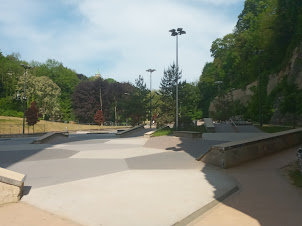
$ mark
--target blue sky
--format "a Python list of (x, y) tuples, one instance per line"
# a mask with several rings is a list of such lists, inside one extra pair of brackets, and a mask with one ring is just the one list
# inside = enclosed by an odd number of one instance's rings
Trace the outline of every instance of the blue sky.
[(238, 17), (243, 8), (244, 0), (154, 0), (150, 1), (138, 0), (54, 0), (50, 1), (32, 0), (0, 0), (0, 50), (5, 55), (13, 53), (20, 53), (22, 60), (44, 62), (48, 59), (54, 59), (62, 63), (67, 67), (87, 76), (92, 76), (99, 70), (103, 78), (113, 78), (118, 81), (129, 81), (133, 83), (139, 75), (143, 75), (147, 84), (149, 84), (149, 75), (145, 70), (151, 68), (157, 69), (152, 76), (152, 88), (158, 88), (164, 70), (176, 60), (175, 48), (176, 42), (175, 37), (171, 37), (168, 31), (173, 28), (182, 27), (188, 34), (179, 37), (179, 65), (183, 72), (182, 80), (193, 82), (198, 80), (205, 63), (211, 61), (210, 50), (211, 44), (214, 40), (232, 32)]

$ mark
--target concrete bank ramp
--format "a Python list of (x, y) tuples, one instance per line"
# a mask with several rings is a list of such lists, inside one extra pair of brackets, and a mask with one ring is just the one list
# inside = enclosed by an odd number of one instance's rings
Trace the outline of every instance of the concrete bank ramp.
[(216, 133), (215, 128), (212, 118), (204, 118), (204, 124), (207, 131), (211, 133), (215, 133), (215, 131)]
[(126, 130), (119, 131), (116, 133), (116, 137), (117, 136), (121, 138), (130, 137), (134, 137), (143, 136), (145, 135), (143, 134), (147, 132), (144, 127), (144, 125), (138, 125), (140, 126), (136, 126)]
[(68, 133), (56, 132), (50, 132), (38, 138), (31, 143), (34, 144), (40, 144), (51, 143), (56, 142), (67, 141), (68, 137)]

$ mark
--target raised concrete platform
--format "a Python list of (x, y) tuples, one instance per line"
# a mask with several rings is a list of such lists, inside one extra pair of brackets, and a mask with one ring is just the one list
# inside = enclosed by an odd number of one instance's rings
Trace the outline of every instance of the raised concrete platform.
[(140, 126), (136, 126), (126, 130), (121, 131), (116, 133), (116, 136), (121, 137), (127, 137), (129, 135), (133, 134), (135, 132), (142, 130), (144, 130), (144, 125), (138, 125)]
[(173, 131), (173, 135), (179, 137), (193, 138), (202, 138), (202, 134), (201, 132), (189, 131)]
[(212, 118), (204, 118), (204, 123), (205, 127), (208, 132), (215, 133), (215, 126), (214, 126)]
[(19, 201), (22, 195), (24, 182), (26, 177), (26, 175), (25, 175), (1, 168), (0, 169), (0, 205)]
[(198, 158), (198, 160), (218, 166), (222, 168), (228, 168), (242, 163), (251, 160), (256, 159), (269, 154), (280, 151), (302, 144), (302, 129), (294, 129), (292, 130), (286, 131), (268, 135), (256, 137), (238, 141), (230, 142), (222, 144), (215, 145), (206, 153)]
[(68, 133), (56, 132), (50, 132), (38, 138), (31, 143), (34, 144), (40, 144), (47, 143), (47, 142), (57, 138), (66, 138), (67, 140), (68, 136)]

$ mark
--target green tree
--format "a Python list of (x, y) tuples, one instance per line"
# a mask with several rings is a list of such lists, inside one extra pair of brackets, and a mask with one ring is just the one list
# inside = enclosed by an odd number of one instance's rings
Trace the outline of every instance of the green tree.
[(182, 72), (178, 69), (174, 63), (166, 70), (164, 70), (164, 74), (161, 80), (159, 93), (161, 98), (161, 103), (160, 107), (161, 113), (158, 117), (158, 126), (160, 126), (168, 123), (175, 122), (175, 118), (176, 106), (175, 108), (176, 102), (176, 81), (180, 79), (181, 77)]
[[(29, 101), (36, 101), (37, 105), (40, 106), (39, 110), (42, 115), (44, 120), (47, 115), (48, 116), (55, 120), (61, 119), (61, 115), (59, 101), (59, 97), (61, 93), (61, 89), (48, 77), (44, 76), (40, 77), (36, 77), (29, 73), (27, 76), (26, 87), (27, 85), (26, 92), (26, 96)], [(18, 89), (22, 97), (23, 95), (24, 78), (22, 75), (18, 83)]]
[(212, 118), (216, 120), (225, 121), (229, 120), (232, 115), (233, 115), (233, 109), (234, 105), (230, 94), (229, 93), (227, 94), (223, 94), (218, 96), (214, 101), (215, 112), (211, 112), (211, 114)]
[(281, 100), (280, 106), (280, 110), (282, 114), (284, 114), (288, 113), (292, 115), (292, 125), (294, 129), (296, 126), (297, 119), (297, 115), (298, 115), (302, 114), (302, 106), (301, 102), (302, 96), (302, 91), (299, 90), (296, 84), (287, 84), (283, 89), (282, 93), (283, 95), (282, 102)]
[(184, 81), (184, 82), (180, 83), (179, 89), (180, 111), (180, 119), (184, 118), (189, 118), (190, 120), (194, 120), (201, 119), (202, 117), (202, 111), (200, 108), (201, 96), (199, 90), (198, 85), (194, 83), (188, 83)]
[(72, 70), (68, 68), (63, 66), (63, 64), (53, 59), (49, 59), (44, 63), (32, 63), (36, 66), (34, 70), (34, 75), (38, 77), (47, 76), (55, 83), (59, 86), (61, 90), (61, 94), (59, 98), (59, 102), (63, 120), (72, 120), (72, 104), (71, 97), (74, 91), (74, 89), (79, 82), (80, 81), (76, 73)]
[(146, 120), (147, 115), (149, 108), (149, 103), (148, 94), (149, 92), (147, 88), (146, 89), (146, 84), (142, 76), (140, 74), (138, 78), (138, 79), (135, 80), (135, 84), (133, 92), (129, 94), (129, 95), (125, 100), (125, 105), (124, 103), (125, 109), (125, 113), (126, 117), (130, 117), (132, 125), (136, 125)]

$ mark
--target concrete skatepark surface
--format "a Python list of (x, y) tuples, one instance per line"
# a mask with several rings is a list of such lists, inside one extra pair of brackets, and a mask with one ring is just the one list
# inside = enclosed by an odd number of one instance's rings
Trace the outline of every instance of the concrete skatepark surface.
[(34, 138), (25, 138), (4, 140), (0, 141), (0, 166), (18, 172), (26, 174), (28, 178), (25, 182), (25, 194), (22, 199), (22, 203), (33, 206), (58, 216), (63, 219), (69, 219), (76, 224), (89, 225), (173, 225), (229, 191), (237, 185), (235, 181), (218, 168), (196, 161), (194, 157), (183, 150), (164, 149), (152, 147), (152, 143), (146, 144), (150, 139), (141, 137), (116, 138), (114, 134), (71, 134), (68, 141), (63, 143), (53, 141), (47, 144), (29, 144)]
[[(225, 170), (196, 161), (194, 156), (206, 151), (210, 145), (259, 136), (266, 136), (266, 134), (246, 128), (245, 132), (238, 133), (222, 129), (221, 133), (211, 134), (204, 134), (203, 138), (194, 140), (169, 136), (148, 139), (139, 134), (135, 137), (127, 138), (116, 138), (114, 134), (85, 134), (71, 135), (68, 142), (63, 143), (59, 141), (49, 144), (31, 145), (30, 142), (35, 138), (22, 138), (0, 139), (0, 166), (27, 174), (25, 194), (20, 203), (0, 207), (1, 224), (6, 225), (28, 225), (32, 226), (45, 225), (73, 226), (78, 225), (172, 225), (185, 219), (190, 220), (177, 225), (231, 225), (296, 225), (300, 225), (301, 193), (280, 175), (280, 168), (294, 161), (296, 148), (275, 154), (240, 166)], [(190, 219), (191, 214), (202, 209), (212, 203), (238, 185), (240, 190), (228, 198), (198, 217)]]
[(188, 226), (215, 226), (219, 225), (228, 226), (243, 226), (241, 225), (258, 226), (262, 225), (265, 226), (294, 226), (301, 225), (302, 195), (302, 190), (291, 184), (291, 182), (284, 174), (282, 168), (297, 160), (296, 153), (298, 146), (278, 153), (225, 170), (226, 173), (235, 178), (239, 185), (240, 190), (220, 203), (203, 215), (191, 222)]

